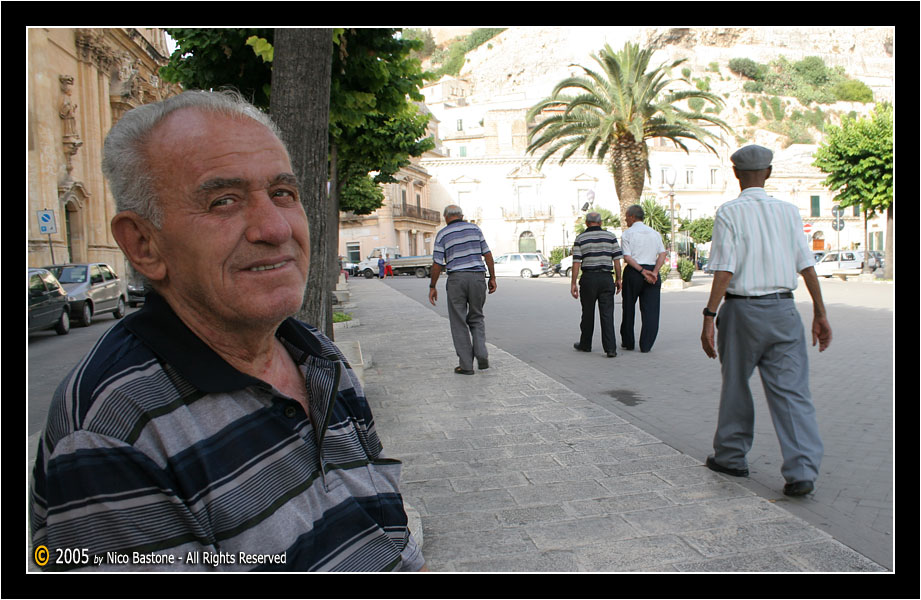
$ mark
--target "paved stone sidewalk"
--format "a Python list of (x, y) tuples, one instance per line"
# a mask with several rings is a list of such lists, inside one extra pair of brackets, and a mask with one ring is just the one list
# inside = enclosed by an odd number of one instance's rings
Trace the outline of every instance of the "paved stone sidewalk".
[(403, 460), (402, 492), (421, 521), (424, 554), (430, 570), (461, 572), (613, 572), (636, 571), (677, 572), (874, 572), (887, 570), (785, 510), (782, 506), (756, 495), (729, 477), (711, 472), (698, 460), (682, 453), (491, 344), (489, 369), (468, 377), (452, 373), (456, 362), (447, 320), (375, 279), (350, 285), (350, 310), (361, 325), (336, 331), (336, 342), (359, 341), (365, 362), (364, 381), (386, 455)]

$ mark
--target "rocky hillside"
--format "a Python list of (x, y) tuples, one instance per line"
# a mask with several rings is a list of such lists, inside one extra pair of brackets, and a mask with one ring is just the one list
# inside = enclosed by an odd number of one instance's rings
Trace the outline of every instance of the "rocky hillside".
[[(732, 58), (748, 58), (764, 64), (783, 56), (793, 63), (809, 56), (819, 56), (828, 67), (842, 66), (849, 77), (862, 81), (872, 90), (877, 101), (892, 99), (894, 82), (894, 30), (890, 28), (866, 27), (660, 28), (638, 29), (634, 27), (512, 27), (470, 53), (460, 75), (474, 84), (472, 103), (505, 98), (538, 99), (548, 94), (555, 83), (567, 76), (582, 71), (571, 65), (597, 66), (590, 56), (608, 44), (618, 51), (628, 40), (659, 49), (653, 60), (654, 65), (684, 57), (692, 80), (708, 78), (711, 91), (726, 99), (726, 108), (719, 116), (731, 124), (743, 138), (753, 139), (764, 124), (753, 123), (763, 110), (750, 104), (751, 95), (741, 90), (745, 80), (727, 69)], [(866, 115), (872, 104), (840, 103), (820, 106), (827, 121), (833, 122), (852, 111)], [(794, 98), (783, 98), (785, 114), (814, 110), (815, 106), (803, 107)]]

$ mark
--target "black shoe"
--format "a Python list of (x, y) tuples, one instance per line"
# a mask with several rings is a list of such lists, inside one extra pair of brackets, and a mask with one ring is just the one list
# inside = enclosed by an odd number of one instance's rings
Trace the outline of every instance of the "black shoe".
[(625, 345), (621, 344), (621, 347), (626, 350), (631, 351), (635, 350), (634, 349), (634, 347), (629, 347)]
[(788, 496), (803, 496), (811, 493), (814, 489), (814, 484), (810, 481), (797, 481), (799, 482), (788, 483), (784, 485), (783, 493)]
[(573, 346), (576, 351), (585, 352), (591, 352), (591, 349), (585, 349), (580, 346), (579, 343), (575, 343)]
[(617, 356), (617, 352), (615, 351), (610, 351), (606, 352), (606, 354), (607, 357), (612, 358)]
[(478, 358), (478, 369), (480, 370), (484, 370), (489, 368), (489, 364), (488, 359), (484, 359), (480, 360)]
[(459, 366), (454, 369), (454, 373), (468, 375), (473, 375), (474, 373), (473, 369), (469, 370), (463, 369), (463, 368)]
[(720, 465), (716, 462), (712, 456), (708, 456), (706, 460), (706, 466), (710, 469), (714, 471), (727, 474), (736, 477), (749, 477), (749, 469), (734, 469)]

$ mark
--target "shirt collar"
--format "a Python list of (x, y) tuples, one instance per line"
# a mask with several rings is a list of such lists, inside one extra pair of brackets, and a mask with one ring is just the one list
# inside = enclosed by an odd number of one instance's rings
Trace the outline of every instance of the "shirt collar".
[[(154, 292), (148, 292), (143, 309), (125, 318), (125, 327), (134, 334), (165, 362), (181, 373), (184, 378), (201, 390), (207, 393), (230, 392), (250, 386), (266, 386), (261, 380), (241, 372), (230, 365), (185, 325), (162, 296)], [(286, 347), (295, 349), (302, 354), (293, 357), (299, 364), (305, 361), (308, 355), (329, 358), (325, 356), (319, 341), (291, 318), (287, 318), (278, 328), (275, 335), (286, 343)]]
[(602, 227), (599, 225), (594, 225), (586, 228), (585, 231), (597, 231), (602, 230)]

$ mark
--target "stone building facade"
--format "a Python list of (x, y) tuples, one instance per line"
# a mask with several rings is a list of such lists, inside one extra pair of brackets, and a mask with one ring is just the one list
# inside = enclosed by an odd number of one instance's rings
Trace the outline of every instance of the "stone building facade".
[[(71, 262), (107, 262), (120, 274), (128, 274), (127, 263), (111, 234), (109, 224), (115, 213), (115, 205), (101, 171), (103, 141), (110, 128), (125, 112), (137, 106), (162, 99), (180, 91), (178, 86), (166, 83), (158, 77), (158, 69), (169, 60), (165, 32), (158, 29), (121, 28), (91, 29), (61, 28), (29, 28), (27, 32), (27, 196), (27, 265), (34, 266)], [(39, 211), (51, 211), (57, 233), (45, 234), (39, 219)]]

